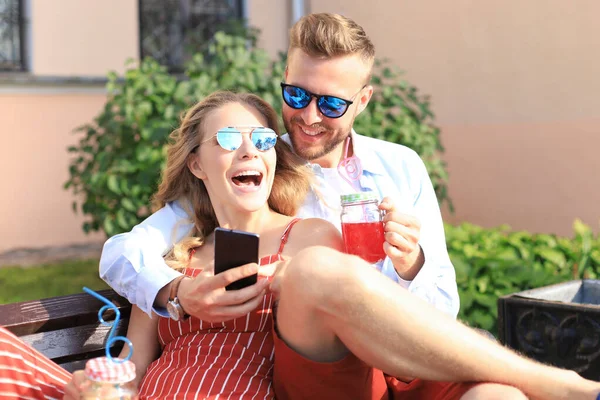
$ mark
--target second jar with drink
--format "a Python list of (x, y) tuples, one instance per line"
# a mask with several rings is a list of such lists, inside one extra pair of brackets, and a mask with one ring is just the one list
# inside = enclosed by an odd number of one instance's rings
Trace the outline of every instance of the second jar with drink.
[(371, 263), (377, 263), (385, 258), (385, 253), (383, 249), (384, 237), (384, 229), (382, 219), (382, 213), (378, 207), (379, 201), (377, 195), (373, 192), (362, 192), (357, 193), (341, 195), (341, 223), (343, 239), (347, 253), (356, 255)]

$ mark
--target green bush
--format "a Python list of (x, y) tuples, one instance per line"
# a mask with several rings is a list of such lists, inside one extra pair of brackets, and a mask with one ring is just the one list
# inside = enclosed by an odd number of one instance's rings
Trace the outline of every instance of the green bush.
[(594, 235), (590, 227), (577, 220), (573, 224), (575, 235), (572, 239), (546, 234), (533, 234), (522, 231), (511, 231), (506, 225), (493, 229), (486, 229), (470, 224), (464, 224), (457, 226), (446, 225), (446, 238), (449, 253), (455, 269), (461, 304), (459, 318), (473, 326), (479, 327), (496, 333), (497, 299), (504, 295), (569, 280), (584, 278), (596, 279), (600, 273), (600, 236)]
[[(122, 79), (112, 72), (108, 77), (108, 99), (102, 111), (95, 119), (77, 130), (81, 137), (78, 144), (69, 148), (73, 158), (69, 168), (70, 178), (64, 185), (80, 200), (73, 202), (73, 210), (82, 212), (86, 218), (82, 228), (86, 232), (101, 230), (108, 236), (129, 230), (149, 214), (149, 201), (157, 186), (160, 172), (165, 162), (165, 146), (168, 134), (178, 125), (178, 117), (183, 111), (216, 89), (231, 89), (256, 93), (280, 111), (282, 103), (279, 84), (284, 76), (284, 54), (274, 61), (270, 59), (265, 51), (255, 48), (246, 38), (218, 33), (204, 54), (196, 54), (187, 67), (183, 79), (178, 79), (152, 59), (146, 59), (138, 66), (130, 65)], [(355, 122), (358, 132), (410, 146), (422, 156), (429, 170), (439, 201), (448, 201), (445, 165), (439, 157), (441, 147), (438, 129), (431, 125), (432, 115), (427, 97), (419, 95), (416, 88), (403, 81), (387, 61), (378, 61), (374, 75), (375, 95), (369, 107)]]

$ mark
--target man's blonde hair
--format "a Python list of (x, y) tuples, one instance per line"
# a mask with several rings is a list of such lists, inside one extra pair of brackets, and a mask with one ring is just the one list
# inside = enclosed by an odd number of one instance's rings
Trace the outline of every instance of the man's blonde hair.
[(304, 16), (291, 27), (289, 38), (289, 50), (300, 49), (311, 57), (324, 58), (329, 58), (352, 55), (359, 55), (369, 68), (369, 79), (375, 56), (375, 47), (361, 26), (351, 19), (338, 14), (324, 13), (317, 13)]

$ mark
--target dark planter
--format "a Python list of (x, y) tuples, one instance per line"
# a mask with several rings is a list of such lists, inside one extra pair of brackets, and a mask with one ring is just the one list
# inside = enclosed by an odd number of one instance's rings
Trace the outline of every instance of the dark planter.
[(500, 342), (529, 357), (544, 363), (573, 370), (588, 379), (600, 381), (600, 280), (577, 280), (503, 296), (498, 299), (498, 325)]

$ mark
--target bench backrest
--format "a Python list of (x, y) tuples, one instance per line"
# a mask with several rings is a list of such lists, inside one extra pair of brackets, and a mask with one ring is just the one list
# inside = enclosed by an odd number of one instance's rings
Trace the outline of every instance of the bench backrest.
[[(83, 293), (32, 301), (0, 305), (0, 324), (19, 337), (26, 343), (69, 371), (83, 368), (86, 360), (105, 355), (104, 346), (111, 328), (100, 323), (98, 319), (98, 312), (104, 304), (89, 294)], [(131, 308), (130, 303), (112, 290), (97, 291), (116, 305), (120, 311), (121, 317), (115, 335), (121, 335), (125, 336)], [(111, 354), (117, 356), (122, 347), (122, 342), (116, 342), (111, 349)], [(102, 317), (107, 321), (114, 321), (115, 312), (108, 311)]]

